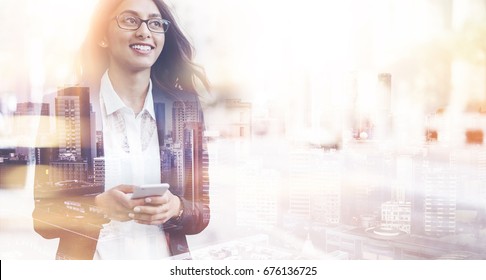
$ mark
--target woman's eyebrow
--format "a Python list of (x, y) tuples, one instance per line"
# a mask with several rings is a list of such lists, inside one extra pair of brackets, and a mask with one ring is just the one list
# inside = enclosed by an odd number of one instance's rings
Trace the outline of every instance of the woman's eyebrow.
[[(132, 10), (125, 10), (120, 13), (128, 13), (133, 14), (139, 16), (141, 15), (136, 11)], [(161, 14), (157, 13), (152, 13), (147, 17), (152, 18), (162, 18)]]
[(157, 13), (151, 13), (153, 14), (149, 14), (149, 18), (154, 18), (159, 17), (157, 18), (162, 18), (161, 14)]

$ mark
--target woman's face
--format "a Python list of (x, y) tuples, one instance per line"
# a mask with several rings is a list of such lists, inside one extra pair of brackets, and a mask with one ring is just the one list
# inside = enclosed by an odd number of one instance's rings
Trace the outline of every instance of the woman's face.
[(120, 28), (117, 23), (115, 17), (121, 15), (125, 15), (137, 17), (143, 20), (154, 18), (162, 18), (160, 12), (155, 4), (152, 0), (123, 0), (121, 3), (110, 16), (110, 19), (113, 18), (109, 23), (105, 37), (105, 46), (108, 50), (110, 64), (109, 68), (119, 67), (133, 71), (138, 71), (149, 70), (159, 56), (163, 48), (165, 40), (165, 34), (152, 32), (148, 29), (147, 23), (141, 23), (141, 26), (136, 30), (128, 30)]

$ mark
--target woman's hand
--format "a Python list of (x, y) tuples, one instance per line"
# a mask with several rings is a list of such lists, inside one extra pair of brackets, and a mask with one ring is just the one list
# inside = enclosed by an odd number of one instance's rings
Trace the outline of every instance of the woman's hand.
[(143, 205), (144, 203), (143, 199), (134, 200), (130, 199), (130, 195), (133, 191), (134, 186), (130, 185), (119, 185), (104, 192), (96, 196), (95, 201), (96, 205), (101, 208), (104, 212), (111, 219), (119, 221), (126, 221), (131, 220), (128, 213), (132, 212), (133, 208), (139, 205)]
[(129, 217), (136, 221), (138, 223), (150, 225), (158, 225), (162, 224), (166, 222), (170, 219), (178, 216), (182, 208), (182, 204), (180, 198), (174, 195), (170, 191), (166, 191), (163, 196), (153, 196), (135, 200), (138, 201), (137, 206), (133, 207), (132, 213), (129, 213)]

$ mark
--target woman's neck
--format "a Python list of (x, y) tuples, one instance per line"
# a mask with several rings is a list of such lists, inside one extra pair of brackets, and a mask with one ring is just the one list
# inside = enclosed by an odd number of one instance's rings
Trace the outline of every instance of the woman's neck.
[(142, 110), (146, 97), (149, 85), (150, 73), (150, 69), (144, 71), (136, 72), (131, 72), (120, 70), (117, 68), (110, 68), (108, 71), (108, 75), (115, 91), (125, 104), (133, 110), (136, 115)]

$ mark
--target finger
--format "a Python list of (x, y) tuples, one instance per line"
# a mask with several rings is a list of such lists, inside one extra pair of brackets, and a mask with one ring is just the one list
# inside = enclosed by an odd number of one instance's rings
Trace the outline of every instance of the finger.
[(121, 192), (126, 193), (133, 193), (134, 187), (136, 186), (132, 185), (119, 185), (113, 188), (114, 189), (115, 189)]
[(113, 188), (103, 194), (108, 197), (108, 201), (111, 201), (111, 204), (115, 204), (116, 205), (111, 205), (111, 207), (117, 207), (116, 209), (120, 208), (118, 207), (123, 207), (126, 211), (127, 209), (131, 209), (134, 207), (130, 204), (130, 200), (127, 194), (119, 190), (120, 186), (116, 186), (118, 187)]
[(133, 212), (136, 214), (143, 214), (154, 215), (164, 213), (168, 211), (169, 210), (168, 205), (152, 206), (147, 206), (149, 205), (145, 206), (137, 206), (133, 208)]
[(128, 199), (128, 203), (129, 207), (127, 208), (132, 209), (138, 206), (142, 206), (146, 204), (145, 200), (144, 198), (141, 198), (137, 199)]
[(129, 215), (130, 218), (131, 216), (133, 220), (142, 222), (147, 223), (148, 223), (159, 220), (166, 220), (168, 215), (166, 213), (162, 213), (162, 214), (151, 215), (143, 214), (135, 214)]
[(144, 200), (145, 203), (153, 205), (161, 205), (166, 204), (169, 202), (169, 198), (165, 196), (152, 196), (150, 197), (146, 197)]
[(123, 211), (124, 209), (125, 211), (133, 209), (136, 205), (134, 203), (125, 193), (117, 192), (115, 196), (117, 201), (118, 202), (120, 207), (123, 207)]

